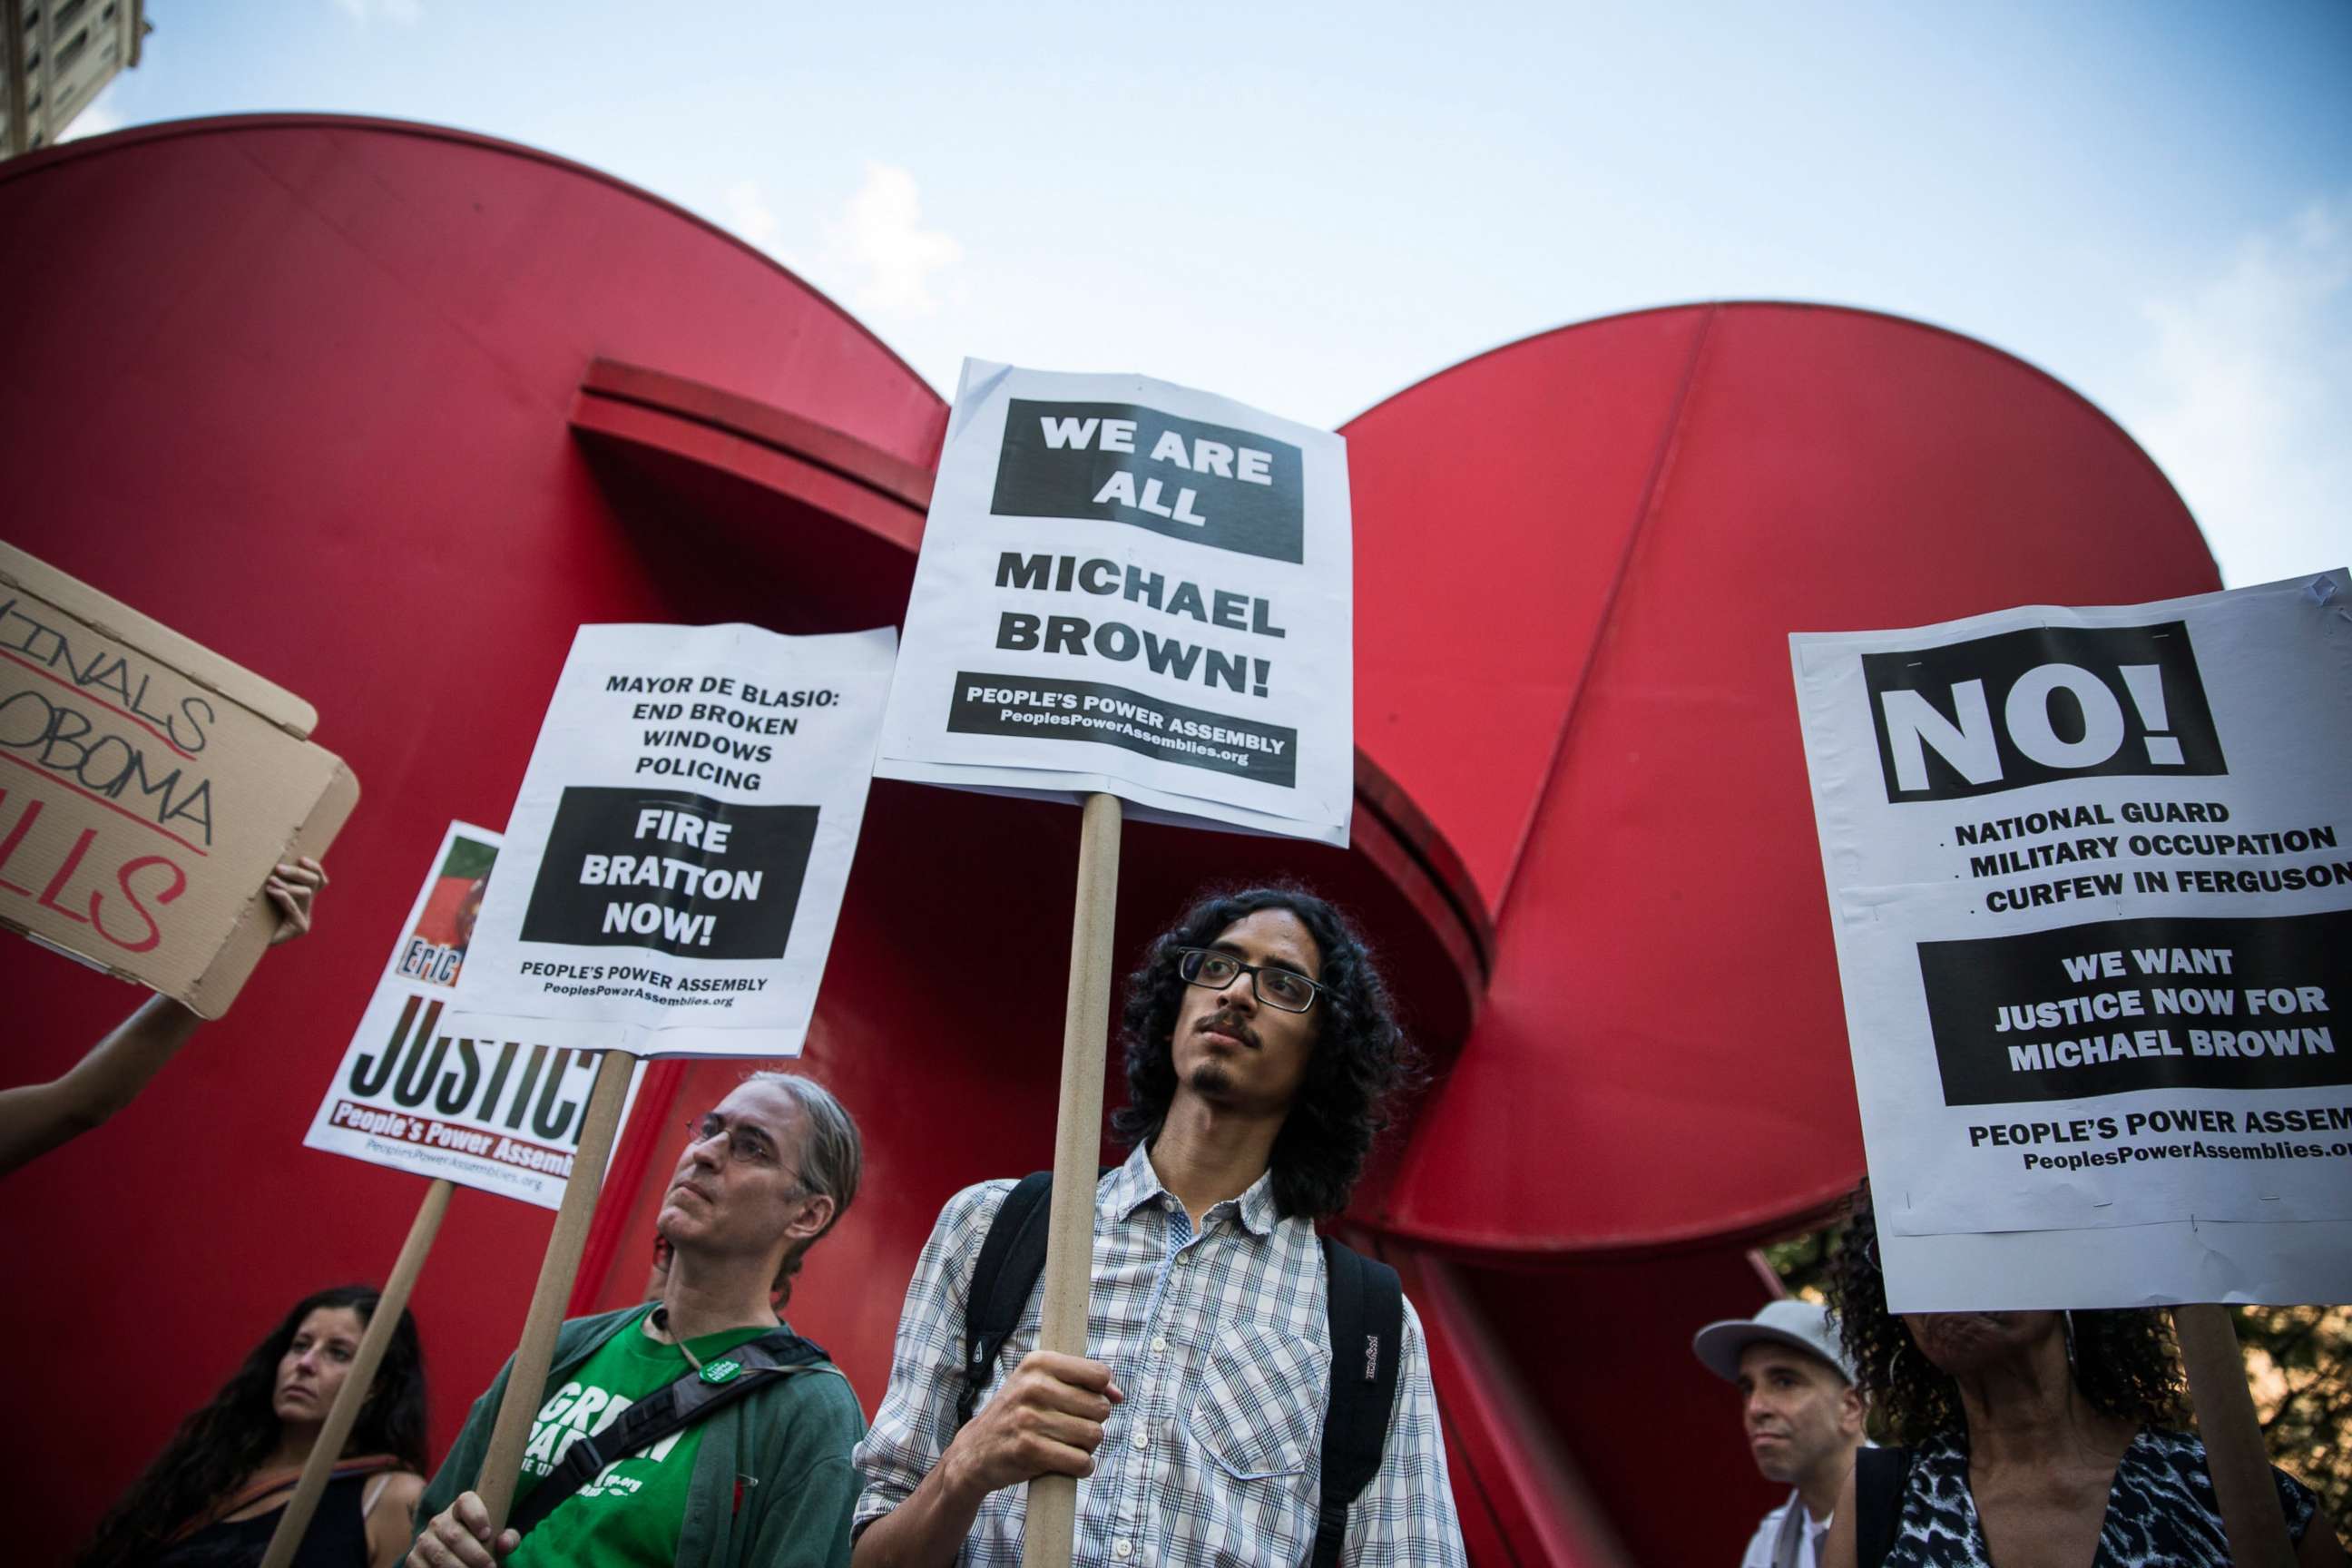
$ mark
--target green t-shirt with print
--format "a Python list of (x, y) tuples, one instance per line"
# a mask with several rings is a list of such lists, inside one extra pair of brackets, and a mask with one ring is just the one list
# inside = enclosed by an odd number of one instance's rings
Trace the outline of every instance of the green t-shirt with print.
[[(676, 1561), (701, 1430), (698, 1423), (607, 1465), (529, 1532), (508, 1563), (513, 1568), (576, 1563), (585, 1568), (667, 1568)], [(549, 1397), (535, 1417), (518, 1486), (518, 1502), (555, 1468), (579, 1436), (602, 1434), (633, 1405), (693, 1370), (677, 1346), (647, 1336), (641, 1316), (619, 1331)], [(746, 1327), (686, 1341), (695, 1357), (706, 1364), (769, 1331)]]

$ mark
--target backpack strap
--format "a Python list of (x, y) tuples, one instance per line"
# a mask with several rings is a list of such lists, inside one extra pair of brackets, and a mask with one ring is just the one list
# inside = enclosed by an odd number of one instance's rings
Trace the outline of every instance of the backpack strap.
[[(165, 1542), (172, 1545), (277, 1493), (292, 1491), (299, 1481), (301, 1470), (298, 1468), (266, 1472), (236, 1491), (184, 1521)], [(359, 1476), (382, 1473), (404, 1468), (404, 1461), (390, 1455), (345, 1456), (330, 1470), (330, 1482)]]
[(1022, 1178), (1005, 1196), (991, 1224), (980, 1251), (966, 1302), (963, 1386), (957, 1398), (955, 1430), (970, 1420), (996, 1357), (1019, 1321), (1028, 1296), (1043, 1270), (1048, 1237), (1045, 1221), (1053, 1173), (1045, 1170)]
[(625, 1411), (611, 1426), (594, 1436), (582, 1435), (572, 1442), (560, 1463), (513, 1510), (507, 1527), (525, 1534), (608, 1465), (695, 1424), (784, 1375), (832, 1370), (823, 1347), (780, 1328), (712, 1359), (699, 1372), (690, 1370)]
[(1858, 1568), (1877, 1568), (1893, 1548), (1912, 1461), (1912, 1451), (1906, 1447), (1864, 1447), (1856, 1450), (1854, 1475), (1856, 1542)]
[(1393, 1268), (1325, 1236), (1328, 1329), (1332, 1354), (1328, 1397), (1321, 1438), (1321, 1493), (1318, 1530), (1309, 1562), (1313, 1568), (1337, 1568), (1344, 1542), (1348, 1510), (1379, 1470), (1399, 1375), (1402, 1340), (1403, 1309), (1400, 1278)]

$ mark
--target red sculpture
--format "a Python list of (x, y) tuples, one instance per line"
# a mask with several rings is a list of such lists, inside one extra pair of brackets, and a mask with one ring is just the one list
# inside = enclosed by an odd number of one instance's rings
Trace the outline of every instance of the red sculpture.
[[(1643, 311), (1534, 337), (1438, 374), (1349, 425), (1358, 543), (1359, 786), (1354, 850), (1129, 826), (1118, 942), (1129, 956), (1203, 875), (1301, 874), (1360, 912), (1440, 1075), (1349, 1218), (1402, 1271), (1428, 1324), (1465, 1533), (1479, 1563), (1729, 1562), (1772, 1493), (1749, 1467), (1730, 1397), (1688, 1354), (1695, 1325), (1750, 1311), (1769, 1289), (1743, 1249), (1825, 1215), (1862, 1172), (1861, 1148), (1785, 649), (1788, 631), (1917, 624), (2024, 602), (2137, 602), (2219, 585), (2189, 515), (2144, 454), (2081, 397), (2008, 355), (1916, 322), (1821, 306), (1736, 303)], [(264, 964), (240, 1002), (114, 1122), (12, 1178), (0, 1233), (17, 1266), (0, 1330), (17, 1348), (19, 1404), (72, 1422), (15, 1422), (0, 1441), (27, 1561), (59, 1558), (283, 1302), (328, 1281), (382, 1276), (422, 1189), (299, 1143), (445, 822), (502, 822), (573, 626), (586, 620), (752, 621), (791, 633), (881, 625), (901, 615), (946, 407), (847, 315), (771, 261), (685, 213), (588, 168), (452, 131), (323, 116), (202, 121), (126, 132), (0, 164), (0, 454), (8, 539), (302, 693), (366, 785), (316, 936)], [(1075, 813), (877, 783), (805, 1062), (857, 1112), (870, 1139), (867, 1188), (805, 1274), (792, 1316), (877, 1399), (902, 1284), (941, 1199), (966, 1182), (1049, 1163)], [(414, 1300), (433, 1368), (436, 1445), (514, 1343), (546, 1230), (544, 1211), (463, 1192)], [(657, 1189), (685, 1114), (715, 1100), (741, 1067), (709, 1061), (649, 1069), (591, 1239), (577, 1310), (642, 1295)], [(18, 1082), (55, 1075), (137, 998), (14, 941), (0, 947)], [(1034, 983), (995, 980), (1003, 943), (1035, 942)]]

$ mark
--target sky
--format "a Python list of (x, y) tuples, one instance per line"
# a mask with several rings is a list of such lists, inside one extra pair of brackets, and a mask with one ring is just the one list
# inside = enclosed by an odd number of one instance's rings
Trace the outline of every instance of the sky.
[(2011, 4), (1343, 5), (827, 5), (396, 0), (149, 0), (146, 52), (76, 122), (73, 135), (193, 115), (293, 109), (355, 112), (450, 124), (550, 150), (629, 179), (736, 232), (846, 306), (946, 395), (966, 353), (1050, 369), (1138, 372), (1202, 387), (1327, 426), (1454, 363), (1538, 331), (1631, 309), (1708, 299), (1786, 298), (1864, 306), (1955, 328), (2032, 361), (2093, 399), (2147, 447), (2189, 504), (2231, 586), (2346, 564), (2352, 547), (2352, 4)]

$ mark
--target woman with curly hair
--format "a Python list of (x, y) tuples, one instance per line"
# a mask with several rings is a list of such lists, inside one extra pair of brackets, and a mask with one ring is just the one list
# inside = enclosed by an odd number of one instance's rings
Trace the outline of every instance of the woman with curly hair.
[[(2182, 1374), (2165, 1314), (2150, 1310), (1892, 1313), (1887, 1310), (1874, 1211), (1865, 1182), (1829, 1270), (1829, 1295), (1877, 1437), (1903, 1447), (1862, 1453), (1841, 1497), (1822, 1552), (1823, 1568), (2207, 1568), (2231, 1561), (2201, 1441), (2186, 1432)], [(2273, 1473), (2301, 1568), (2344, 1563), (2344, 1554), (2310, 1490), (2281, 1470)]]
[[(345, 1285), (302, 1299), (252, 1352), (210, 1402), (185, 1419), (164, 1449), (104, 1520), (77, 1562), (79, 1568), (242, 1568), (260, 1562), (347, 1374), (379, 1296), (373, 1288)], [(295, 1558), (297, 1568), (381, 1568), (398, 1563), (410, 1546), (413, 1510), (425, 1487), (425, 1380), (420, 1342), (412, 1319), (404, 1311), (386, 1348), (373, 1384)]]

